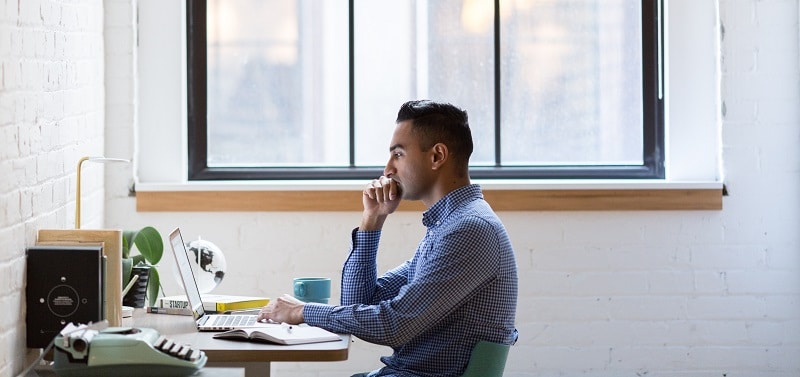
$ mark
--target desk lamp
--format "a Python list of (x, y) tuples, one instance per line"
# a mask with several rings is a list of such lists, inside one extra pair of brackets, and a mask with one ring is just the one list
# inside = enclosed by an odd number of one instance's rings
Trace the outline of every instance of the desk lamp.
[(77, 168), (77, 179), (75, 213), (75, 229), (80, 229), (80, 225), (81, 223), (80, 219), (81, 201), (81, 170), (83, 162), (87, 161), (92, 162), (102, 163), (121, 162), (129, 163), (131, 160), (117, 158), (97, 157), (90, 157), (86, 156), (81, 158), (78, 163)]

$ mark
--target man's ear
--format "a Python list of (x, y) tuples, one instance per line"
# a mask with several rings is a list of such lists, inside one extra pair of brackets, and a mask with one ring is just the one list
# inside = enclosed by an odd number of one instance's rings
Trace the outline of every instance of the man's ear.
[(431, 166), (433, 170), (436, 170), (442, 166), (449, 158), (449, 151), (446, 145), (442, 143), (436, 143), (431, 149)]

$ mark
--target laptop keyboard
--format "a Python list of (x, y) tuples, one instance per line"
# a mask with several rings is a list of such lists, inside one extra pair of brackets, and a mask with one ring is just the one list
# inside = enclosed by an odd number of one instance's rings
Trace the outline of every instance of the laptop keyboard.
[(213, 326), (236, 327), (243, 327), (252, 326), (256, 324), (256, 316), (252, 315), (227, 315), (223, 316), (216, 316), (214, 321)]

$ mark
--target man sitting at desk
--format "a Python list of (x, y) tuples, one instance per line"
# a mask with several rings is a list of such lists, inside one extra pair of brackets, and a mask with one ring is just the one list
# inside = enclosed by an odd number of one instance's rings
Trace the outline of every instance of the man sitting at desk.
[[(480, 187), (470, 183), (468, 166), (473, 144), (466, 112), (450, 104), (423, 100), (404, 103), (399, 111), (389, 149), (390, 155), (383, 176), (370, 182), (363, 191), (363, 212), (360, 226), (353, 231), (351, 252), (344, 265), (340, 306), (299, 302), (291, 297), (280, 297), (262, 309), (259, 318), (295, 324), (304, 322), (335, 332), (351, 334), (369, 342), (392, 347), (394, 354), (380, 359), (386, 365), (379, 370), (355, 376), (459, 376), (464, 372), (473, 348), (480, 340), (508, 344), (516, 342), (515, 317), (517, 298), (517, 269), (512, 246), (504, 226), (484, 199)], [(376, 260), (382, 226), (389, 215), (396, 210), (401, 200), (421, 200), (427, 207), (421, 220), (428, 230), (411, 259), (378, 278)]]

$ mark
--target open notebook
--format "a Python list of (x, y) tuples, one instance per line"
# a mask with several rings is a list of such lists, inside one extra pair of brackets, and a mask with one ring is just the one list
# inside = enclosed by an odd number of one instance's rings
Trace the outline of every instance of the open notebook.
[(269, 327), (247, 328), (234, 329), (213, 335), (213, 338), (276, 343), (287, 345), (313, 343), (333, 341), (339, 341), (340, 337), (336, 334), (318, 327), (302, 325), (275, 324)]

